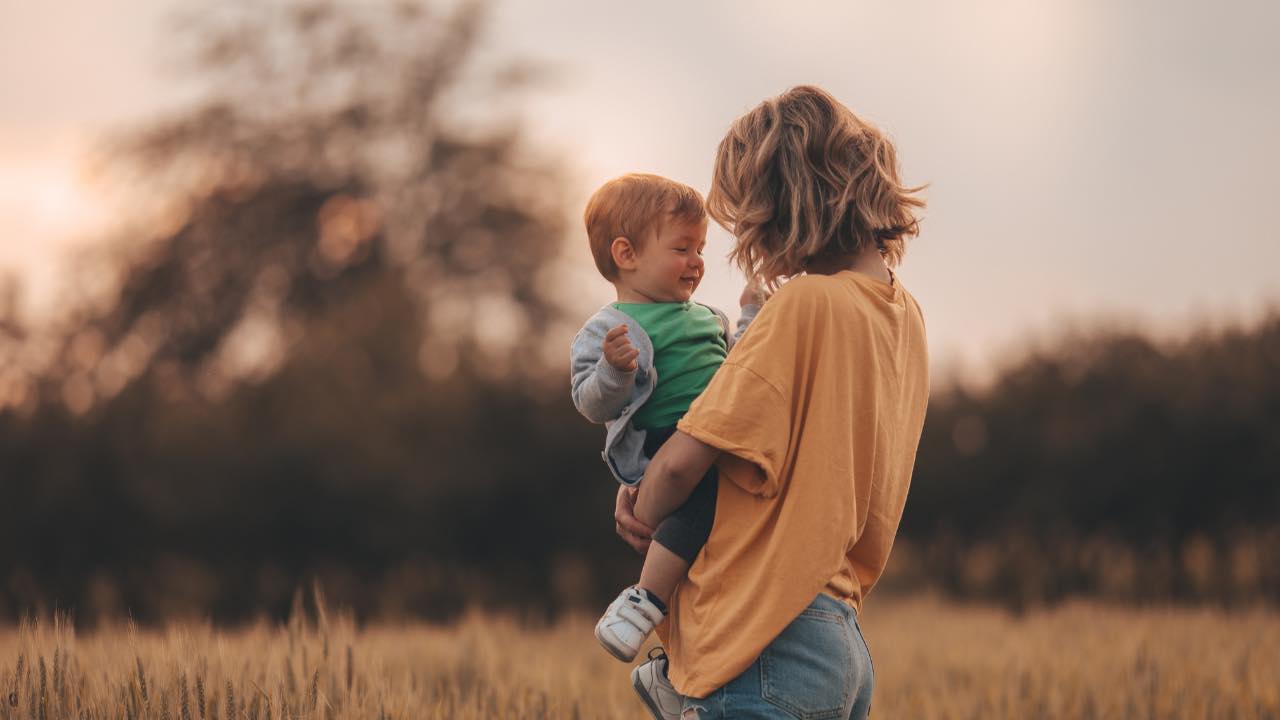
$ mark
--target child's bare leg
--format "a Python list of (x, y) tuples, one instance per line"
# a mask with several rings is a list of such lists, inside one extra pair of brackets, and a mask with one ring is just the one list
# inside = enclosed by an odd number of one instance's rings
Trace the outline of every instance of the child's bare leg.
[(655, 541), (647, 551), (638, 586), (658, 597), (664, 604), (669, 602), (675, 586), (686, 576), (690, 564), (675, 553)]

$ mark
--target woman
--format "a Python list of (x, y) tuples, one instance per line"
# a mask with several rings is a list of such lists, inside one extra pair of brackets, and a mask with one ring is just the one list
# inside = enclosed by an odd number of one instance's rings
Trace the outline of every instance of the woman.
[(668, 651), (670, 683), (685, 697), (682, 718), (863, 718), (868, 712), (874, 679), (869, 653), (857, 623), (857, 611), (885, 567), (905, 501), (927, 404), (928, 374), (924, 327), (919, 306), (889, 269), (901, 260), (906, 238), (919, 232), (915, 212), (924, 203), (899, 181), (895, 152), (888, 138), (817, 87), (798, 87), (762, 103), (735, 122), (719, 146), (707, 209), (737, 240), (731, 256), (748, 277), (777, 290), (651, 463), (638, 490), (621, 488), (615, 515), (620, 536), (642, 553), (652, 528), (714, 463), (720, 474), (714, 531), (670, 603), (669, 622), (658, 629)]

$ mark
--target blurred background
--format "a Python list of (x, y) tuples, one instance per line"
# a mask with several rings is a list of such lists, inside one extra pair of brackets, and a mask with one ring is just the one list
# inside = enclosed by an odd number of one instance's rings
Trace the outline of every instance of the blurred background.
[[(880, 594), (931, 592), (1024, 608), (1084, 595), (1121, 603), (1183, 602), (1233, 606), (1280, 602), (1280, 237), (1265, 210), (1280, 187), (1280, 102), (1276, 4), (985, 0), (975, 3), (665, 2), (193, 2), (67, 0), (0, 8), (0, 621), (62, 609), (86, 625), (128, 613), (141, 622), (207, 615), (222, 623), (286, 615), (294, 589), (318, 578), (330, 599), (363, 617), (451, 619), (474, 605), (542, 617), (603, 604), (641, 563), (612, 533), (613, 482), (598, 457), (603, 432), (577, 415), (568, 398), (568, 340), (613, 289), (593, 271), (579, 217), (592, 189), (624, 171), (653, 171), (708, 190), (714, 148), (730, 122), (764, 98), (801, 82), (821, 85), (895, 137), (907, 183), (929, 183), (927, 216), (899, 274), (925, 309), (935, 388), (904, 523)], [(700, 299), (735, 312), (741, 277), (723, 260), (732, 240), (713, 226)]]

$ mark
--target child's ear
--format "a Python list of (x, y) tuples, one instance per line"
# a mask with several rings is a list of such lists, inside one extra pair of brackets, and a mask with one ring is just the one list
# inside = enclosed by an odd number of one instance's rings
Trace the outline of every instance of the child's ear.
[(618, 236), (612, 241), (610, 249), (612, 258), (616, 266), (621, 270), (634, 270), (638, 264), (638, 254), (634, 246), (629, 239), (624, 236)]

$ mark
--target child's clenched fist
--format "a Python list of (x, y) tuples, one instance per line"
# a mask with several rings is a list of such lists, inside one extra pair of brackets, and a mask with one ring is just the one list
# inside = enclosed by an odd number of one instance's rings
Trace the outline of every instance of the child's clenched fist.
[(603, 344), (603, 351), (607, 362), (619, 371), (630, 372), (636, 370), (637, 366), (636, 360), (639, 353), (632, 345), (627, 334), (627, 328), (626, 324), (621, 324), (608, 331)]

